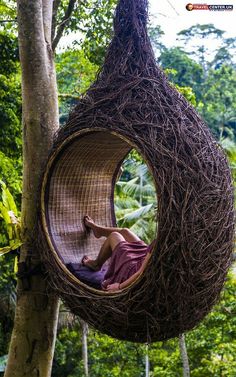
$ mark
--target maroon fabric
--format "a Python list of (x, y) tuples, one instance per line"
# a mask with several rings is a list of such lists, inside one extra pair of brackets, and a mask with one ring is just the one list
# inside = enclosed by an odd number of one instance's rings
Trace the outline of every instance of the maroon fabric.
[(151, 249), (151, 245), (148, 245), (142, 241), (133, 242), (121, 241), (117, 245), (113, 251), (108, 269), (104, 277), (104, 280), (101, 286), (105, 289), (109, 285), (113, 283), (122, 283), (139, 270), (147, 254)]

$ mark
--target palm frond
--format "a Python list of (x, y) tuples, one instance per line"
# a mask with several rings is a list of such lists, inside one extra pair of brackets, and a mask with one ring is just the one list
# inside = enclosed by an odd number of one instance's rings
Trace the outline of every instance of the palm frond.
[(138, 208), (139, 206), (139, 202), (135, 199), (131, 197), (116, 197), (115, 200), (115, 209), (116, 211), (120, 209), (127, 209)]
[(152, 242), (156, 236), (156, 226), (155, 222), (142, 218), (141, 217), (138, 221), (133, 224), (130, 228), (131, 231), (138, 235), (144, 242), (148, 243), (148, 244)]
[(145, 215), (146, 213), (150, 211), (153, 206), (153, 204), (147, 204), (149, 205), (142, 206), (139, 208), (131, 212), (126, 214), (124, 217), (125, 220), (127, 221), (131, 221), (136, 220), (141, 217)]

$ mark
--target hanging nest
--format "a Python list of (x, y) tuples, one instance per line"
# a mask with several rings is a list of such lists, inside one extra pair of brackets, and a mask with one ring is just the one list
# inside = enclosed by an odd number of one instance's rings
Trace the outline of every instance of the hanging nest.
[[(192, 329), (208, 313), (219, 297), (231, 259), (233, 232), (233, 192), (229, 167), (223, 152), (196, 111), (186, 100), (167, 80), (166, 76), (156, 64), (146, 29), (147, 15), (147, 0), (120, 0), (116, 11), (114, 23), (114, 36), (108, 50), (104, 65), (98, 75), (96, 82), (92, 85), (71, 114), (67, 123), (59, 132), (43, 179), (41, 201), (42, 238), (44, 243), (42, 250), (42, 258), (48, 270), (48, 277), (53, 287), (71, 311), (99, 330), (116, 338), (138, 342), (151, 342), (175, 337), (187, 330)], [(158, 205), (157, 234), (150, 261), (144, 273), (129, 287), (118, 293), (109, 293), (91, 288), (77, 279), (66, 267), (68, 262), (79, 263), (83, 255), (96, 256), (102, 241), (85, 232), (82, 218), (87, 213), (103, 226), (115, 225), (114, 200), (114, 187), (121, 163), (133, 147), (140, 153), (149, 167), (155, 182)]]

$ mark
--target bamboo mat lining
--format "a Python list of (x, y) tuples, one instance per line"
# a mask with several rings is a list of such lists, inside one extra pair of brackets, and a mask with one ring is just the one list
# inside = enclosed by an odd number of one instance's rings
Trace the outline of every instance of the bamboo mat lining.
[(50, 180), (47, 213), (48, 228), (56, 251), (64, 263), (76, 263), (80, 262), (83, 255), (96, 256), (104, 239), (96, 239), (91, 233), (89, 234), (84, 230), (83, 219), (84, 215), (87, 214), (94, 218), (95, 221), (102, 225), (107, 226), (115, 225), (113, 219), (114, 204), (113, 201), (113, 177), (120, 164), (131, 149), (130, 145), (118, 137), (107, 132), (95, 132), (82, 137), (78, 138), (66, 147), (55, 164)]

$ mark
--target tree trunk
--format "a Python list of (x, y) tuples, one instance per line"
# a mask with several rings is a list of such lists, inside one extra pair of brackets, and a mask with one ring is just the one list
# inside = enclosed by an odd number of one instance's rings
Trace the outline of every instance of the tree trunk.
[(179, 344), (181, 356), (183, 368), (183, 377), (190, 377), (190, 370), (188, 358), (186, 345), (185, 341), (185, 337), (184, 334), (181, 334), (179, 337)]
[[(22, 72), (23, 120), (23, 159), (24, 163), (23, 172), (22, 217), (22, 232), (24, 244), (21, 250), (20, 263), (26, 271), (40, 263), (39, 249), (37, 245), (37, 224), (40, 180), (52, 143), (53, 135), (58, 127), (58, 110), (56, 81), (51, 42), (52, 1), (44, 0), (18, 0), (18, 16), (20, 57)], [(58, 309), (58, 300), (54, 295), (48, 296), (49, 288), (42, 274), (37, 274), (23, 280), (18, 280), (18, 297), (14, 325), (5, 377), (49, 377), (51, 373), (57, 323)]]
[(147, 343), (146, 347), (145, 360), (145, 377), (149, 377), (150, 373), (150, 368), (149, 353), (149, 346)]
[(82, 320), (80, 320), (80, 321), (82, 328), (82, 355), (84, 370), (84, 375), (87, 377), (89, 376), (88, 361), (88, 351), (87, 342), (88, 326), (86, 322)]

